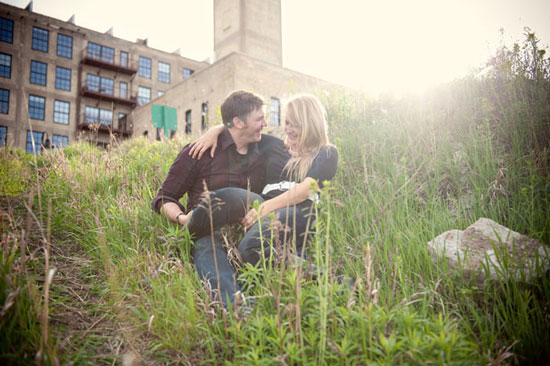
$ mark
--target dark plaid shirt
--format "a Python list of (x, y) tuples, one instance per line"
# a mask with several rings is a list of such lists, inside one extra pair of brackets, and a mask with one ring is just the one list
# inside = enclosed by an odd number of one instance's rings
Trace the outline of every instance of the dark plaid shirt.
[[(224, 129), (218, 139), (218, 147), (213, 159), (207, 151), (200, 160), (192, 159), (188, 154), (191, 146), (186, 145), (179, 154), (171, 167), (167, 177), (155, 198), (151, 202), (152, 207), (157, 213), (165, 202), (175, 202), (185, 213), (199, 203), (204, 189), (204, 181), (211, 192), (224, 187), (238, 187), (247, 189), (249, 185), (253, 192), (261, 192), (264, 183), (265, 169), (265, 155), (260, 153), (257, 143), (249, 144), (248, 153), (244, 155), (237, 152), (235, 143), (228, 130)], [(178, 201), (187, 193), (188, 198), (186, 207)]]

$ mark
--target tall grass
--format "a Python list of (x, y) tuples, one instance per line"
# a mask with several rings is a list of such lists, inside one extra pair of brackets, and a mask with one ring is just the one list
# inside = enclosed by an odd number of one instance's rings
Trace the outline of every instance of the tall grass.
[[(549, 359), (549, 318), (550, 280), (544, 272), (535, 282), (479, 281), (450, 269), (443, 260), (430, 259), (425, 243), (448, 229), (464, 229), (479, 217), (487, 217), (546, 244), (550, 243), (548, 118), (548, 81), (493, 76), (482, 79), (471, 77), (456, 81), (423, 96), (385, 97), (375, 101), (359, 93), (337, 92), (322, 96), (328, 111), (332, 140), (341, 152), (337, 176), (323, 192), (305, 263), (284, 257), (241, 270), (240, 279), (248, 289), (244, 297), (256, 304), (249, 315), (237, 309), (226, 312), (210, 299), (196, 275), (190, 256), (190, 234), (152, 212), (149, 205), (185, 140), (152, 143), (136, 138), (104, 152), (83, 142), (43, 154), (33, 161), (19, 159), (25, 184), (39, 191), (30, 210), (42, 226), (51, 228), (51, 240), (40, 241), (41, 233), (20, 234), (25, 226), (23, 200), (5, 194), (3, 204), (6, 214), (2, 216), (2, 274), (0, 302), (5, 304), (0, 321), (2, 338), (1, 359), (13, 363), (32, 364), (42, 341), (52, 356), (41, 361), (52, 364), (57, 356), (61, 363), (111, 364), (129, 352), (149, 364), (389, 364), (499, 364), (534, 363)], [(51, 260), (70, 256), (81, 258), (75, 270), (94, 296), (81, 301), (70, 296), (73, 284), (46, 280), (45, 247), (49, 242)], [(75, 338), (65, 340), (63, 332), (75, 324), (57, 317), (66, 308), (78, 305), (83, 319), (91, 319)], [(51, 317), (47, 330), (35, 319), (47, 309)], [(357, 279), (352, 292), (341, 280), (342, 274)], [(42, 295), (49, 285), (49, 307), (45, 309)]]

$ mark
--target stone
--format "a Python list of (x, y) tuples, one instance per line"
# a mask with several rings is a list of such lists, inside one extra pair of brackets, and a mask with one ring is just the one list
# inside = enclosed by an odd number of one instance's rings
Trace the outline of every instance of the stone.
[(428, 242), (428, 250), (433, 260), (439, 260), (442, 256), (452, 270), (461, 271), (468, 277), (477, 279), (481, 282), (488, 278), (499, 280), (513, 279), (517, 280), (528, 281), (540, 276), (550, 269), (550, 250), (538, 241), (518, 233), (487, 218), (480, 218), (465, 230), (451, 230), (445, 232)]

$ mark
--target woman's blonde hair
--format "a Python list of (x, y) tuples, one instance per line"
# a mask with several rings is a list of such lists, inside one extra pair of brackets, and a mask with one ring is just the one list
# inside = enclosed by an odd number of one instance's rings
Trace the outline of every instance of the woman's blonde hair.
[[(297, 128), (301, 130), (300, 137), (293, 155), (285, 166), (284, 170), (293, 180), (302, 181), (305, 177), (319, 151), (322, 146), (329, 144), (327, 130), (326, 111), (318, 98), (313, 95), (303, 94), (292, 98), (287, 103), (285, 109), (285, 119)], [(285, 141), (288, 147), (288, 141)]]

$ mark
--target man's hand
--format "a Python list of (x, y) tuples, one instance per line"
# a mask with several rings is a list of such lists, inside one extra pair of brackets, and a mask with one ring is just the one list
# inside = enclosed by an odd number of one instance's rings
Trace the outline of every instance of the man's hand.
[(192, 212), (192, 211), (186, 214), (178, 214), (176, 218), (177, 223), (183, 227), (181, 228), (185, 228), (187, 225), (191, 216)]

